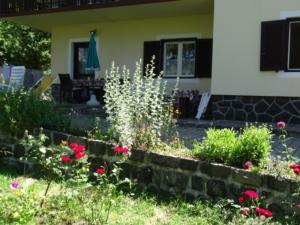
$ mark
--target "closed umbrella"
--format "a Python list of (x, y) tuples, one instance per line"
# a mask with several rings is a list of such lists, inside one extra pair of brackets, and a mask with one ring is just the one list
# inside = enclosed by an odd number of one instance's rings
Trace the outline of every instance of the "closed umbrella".
[[(90, 34), (90, 38), (88, 52), (87, 60), (85, 69), (88, 71), (92, 71), (97, 72), (95, 71), (100, 71), (100, 65), (96, 47), (95, 35), (95, 31), (92, 31)], [(95, 106), (99, 106), (100, 104), (97, 100), (95, 95), (93, 94), (91, 94), (90, 100), (86, 103), (89, 105)]]
[(88, 51), (88, 55), (87, 60), (86, 67), (85, 69), (89, 71), (99, 71), (100, 69), (100, 65), (98, 56), (96, 46), (96, 42), (94, 36), (95, 38), (95, 33), (93, 30), (90, 34), (90, 38)]

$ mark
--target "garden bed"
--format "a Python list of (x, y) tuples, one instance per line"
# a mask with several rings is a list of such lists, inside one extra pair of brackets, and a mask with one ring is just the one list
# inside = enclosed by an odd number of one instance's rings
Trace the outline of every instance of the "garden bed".
[[(264, 197), (265, 202), (269, 205), (269, 209), (276, 213), (290, 214), (296, 211), (295, 205), (299, 200), (292, 196), (298, 189), (299, 184), (295, 180), (267, 175), (263, 175), (232, 167), (221, 164), (213, 163), (187, 158), (163, 155), (158, 153), (141, 150), (132, 150), (130, 157), (122, 166), (124, 175), (131, 179), (137, 180), (140, 188), (153, 193), (163, 193), (168, 196), (183, 195), (189, 200), (194, 200), (200, 198), (218, 200), (222, 198), (238, 199), (245, 189), (252, 189), (257, 191), (259, 195)], [(117, 161), (113, 149), (113, 145), (107, 142), (92, 140), (82, 137), (73, 136), (69, 134), (46, 130), (45, 133), (50, 138), (47, 144), (59, 144), (63, 141), (72, 142), (76, 142), (87, 146), (89, 156), (89, 160), (92, 164), (92, 168), (96, 168), (101, 163), (109, 163)], [(9, 144), (9, 147), (18, 158), (22, 153), (22, 148), (18, 145)], [(3, 159), (4, 163), (8, 163), (8, 159)]]

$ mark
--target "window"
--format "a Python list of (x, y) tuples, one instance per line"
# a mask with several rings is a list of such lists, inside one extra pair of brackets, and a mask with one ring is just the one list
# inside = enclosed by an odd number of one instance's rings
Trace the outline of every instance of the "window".
[(152, 57), (155, 56), (155, 69), (154, 71), (156, 75), (159, 75), (161, 71), (164, 71), (164, 78), (176, 78), (178, 75), (182, 78), (211, 78), (212, 60), (213, 40), (208, 38), (206, 39), (186, 38), (184, 39), (176, 39), (153, 41), (148, 41), (144, 42), (144, 74), (145, 72), (145, 66), (151, 63)]
[(300, 21), (295, 21), (297, 22), (290, 22), (289, 25), (289, 45), (288, 64), (288, 70), (295, 70), (299, 71), (300, 69)]
[(164, 61), (163, 65), (164, 69), (164, 76), (167, 77), (175, 77), (179, 76), (186, 77), (194, 77), (195, 75), (195, 59), (196, 45), (195, 41), (185, 41), (183, 42), (164, 42)]
[(296, 72), (300, 72), (300, 19), (292, 18), (284, 20), (270, 21), (262, 22), (261, 37), (261, 71), (277, 71)]

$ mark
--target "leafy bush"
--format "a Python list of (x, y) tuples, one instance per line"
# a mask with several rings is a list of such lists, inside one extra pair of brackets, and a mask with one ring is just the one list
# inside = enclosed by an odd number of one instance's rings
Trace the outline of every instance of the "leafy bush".
[(110, 71), (106, 73), (105, 95), (104, 97), (106, 105), (105, 105), (108, 118), (115, 136), (121, 145), (128, 147), (136, 146), (142, 143), (141, 140), (147, 140), (147, 147), (148, 149), (154, 146), (158, 143), (164, 129), (166, 125), (171, 117), (167, 106), (171, 105), (172, 99), (168, 101), (165, 99), (166, 93), (166, 81), (163, 81), (161, 76), (157, 76), (154, 72), (154, 60), (153, 58), (151, 65), (147, 65), (145, 77), (142, 71), (141, 62), (137, 63), (135, 71), (133, 75), (131, 75), (129, 70), (124, 67), (122, 73), (113, 63)]
[(247, 126), (243, 131), (241, 135), (239, 136), (239, 140), (235, 149), (232, 155), (232, 163), (236, 165), (242, 166), (246, 161), (251, 161), (254, 165), (258, 165), (269, 157), (271, 149), (272, 134), (270, 129), (266, 126), (261, 126), (257, 127), (253, 126)]
[(196, 155), (201, 158), (212, 161), (229, 163), (229, 161), (233, 152), (237, 145), (237, 141), (238, 141), (235, 131), (231, 129), (218, 129), (210, 128), (206, 133), (206, 137), (204, 138), (202, 143), (194, 143), (194, 148), (193, 150), (195, 154)]
[(240, 134), (239, 134), (231, 129), (210, 129), (206, 132), (206, 136), (201, 143), (194, 143), (193, 151), (196, 156), (202, 158), (212, 161), (225, 163), (230, 165), (241, 166), (247, 161), (251, 161), (254, 165), (258, 166), (267, 159), (270, 154), (271, 148), (271, 141), (272, 137), (271, 130), (266, 126), (262, 126), (256, 127), (251, 125), (242, 130)]
[(70, 122), (55, 106), (51, 101), (44, 99), (29, 92), (21, 90), (4, 93), (0, 92), (0, 131), (9, 135), (15, 136), (19, 135), (23, 135), (25, 130), (31, 130), (38, 127), (43, 127), (51, 129), (57, 129), (62, 131), (66, 130), (70, 126)]

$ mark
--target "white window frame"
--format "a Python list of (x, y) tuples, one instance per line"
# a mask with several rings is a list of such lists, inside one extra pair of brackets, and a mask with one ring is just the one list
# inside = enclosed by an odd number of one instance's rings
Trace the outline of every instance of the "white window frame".
[[(177, 44), (178, 48), (177, 68), (177, 74), (172, 75), (168, 75), (164, 74), (164, 78), (175, 78), (179, 76), (181, 78), (194, 78), (195, 76), (195, 72), (194, 70), (194, 74), (188, 75), (183, 75), (182, 72), (182, 64), (183, 54), (182, 56), (183, 50), (183, 45), (186, 44), (194, 44), (195, 50), (195, 54), (196, 52), (196, 41), (191, 40), (187, 41), (177, 41), (173, 40), (175, 41), (168, 41), (164, 42), (163, 51), (163, 70), (166, 71), (167, 49), (167, 45), (172, 44)], [(194, 59), (195, 60), (196, 60), (196, 54)], [(196, 66), (196, 62), (195, 61), (195, 66)]]
[(290, 59), (291, 43), (291, 25), (297, 23), (299, 23), (300, 25), (300, 20), (298, 21), (291, 21), (289, 22), (288, 41), (288, 48), (287, 55), (288, 53), (287, 69), (290, 72), (294, 72), (292, 71), (299, 72), (300, 70), (300, 68), (290, 68)]

